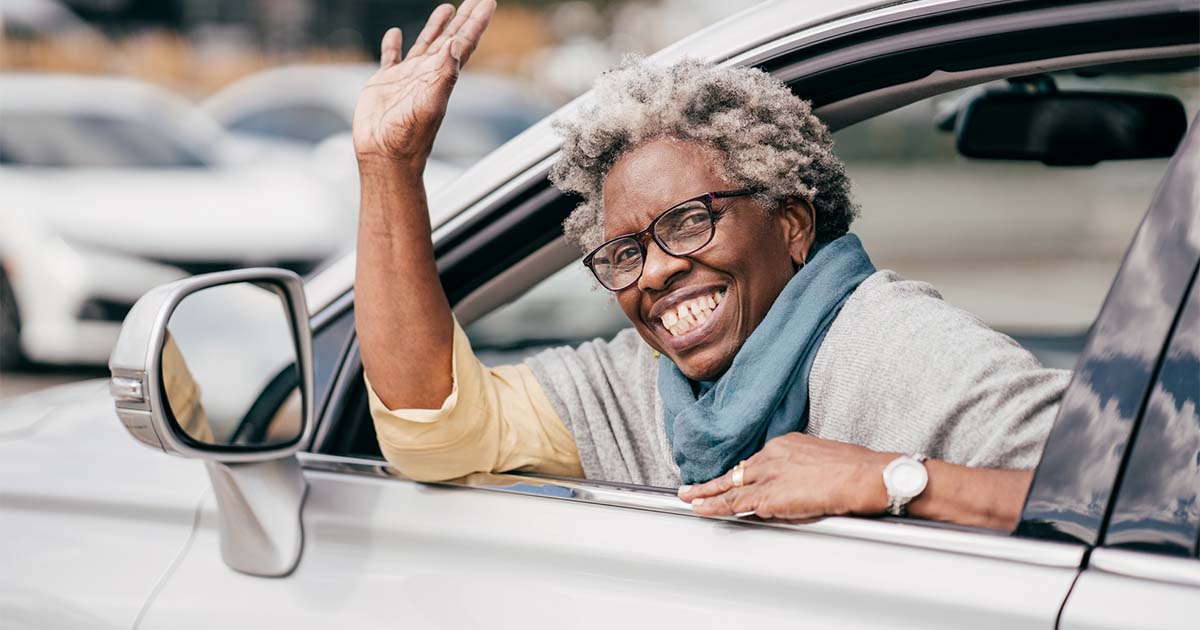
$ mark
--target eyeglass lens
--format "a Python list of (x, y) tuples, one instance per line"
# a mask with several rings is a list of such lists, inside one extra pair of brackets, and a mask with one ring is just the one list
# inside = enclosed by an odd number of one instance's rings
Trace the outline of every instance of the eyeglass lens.
[[(696, 200), (685, 203), (670, 210), (659, 218), (655, 224), (653, 233), (657, 241), (671, 254), (676, 256), (689, 254), (701, 248), (712, 239), (714, 227), (710, 210), (703, 201)], [(644, 264), (643, 250), (640, 242), (631, 236), (611, 241), (595, 253), (590, 263), (600, 282), (611, 290), (619, 290), (633, 284), (640, 277)]]

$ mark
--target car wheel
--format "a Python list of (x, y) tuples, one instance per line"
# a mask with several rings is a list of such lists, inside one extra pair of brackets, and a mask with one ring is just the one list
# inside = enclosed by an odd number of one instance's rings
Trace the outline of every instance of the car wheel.
[(19, 340), (20, 324), (15, 295), (7, 276), (0, 269), (0, 369), (8, 370), (17, 367), (22, 361)]

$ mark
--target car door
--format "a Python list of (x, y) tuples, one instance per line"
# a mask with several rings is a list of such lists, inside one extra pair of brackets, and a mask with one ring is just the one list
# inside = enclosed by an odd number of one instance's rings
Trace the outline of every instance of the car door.
[[(1143, 230), (1167, 263), (1152, 271), (1159, 286), (1136, 310), (1159, 309), (1159, 318), (1172, 320), (1174, 330), (1158, 356), (1147, 362), (1152, 376), (1150, 388), (1140, 397), (1141, 415), (1128, 446), (1128, 456), (1118, 472), (1119, 481), (1099, 547), (1090, 552), (1088, 565), (1074, 586), (1061, 618), (1062, 629), (1133, 627), (1193, 627), (1200, 607), (1200, 410), (1200, 284), (1196, 280), (1200, 238), (1200, 186), (1195, 179), (1200, 171), (1200, 136), (1194, 127), (1159, 193), (1155, 204), (1171, 208), (1173, 213), (1151, 214)], [(1122, 315), (1132, 315), (1129, 303), (1121, 306)], [(1145, 319), (1134, 316), (1127, 320), (1133, 325)]]
[[(373, 433), (366, 412), (353, 334), (323, 336), (352, 322), (353, 294), (343, 294), (314, 319), (315, 346), (337, 347), (337, 359), (316, 366), (318, 381), (329, 383), (312, 452), (301, 457), (310, 489), (303, 512), (305, 547), (299, 566), (288, 578), (268, 579), (233, 573), (222, 563), (213, 507), (204, 509), (194, 541), (149, 607), (142, 626), (286, 625), (297, 627), (341, 625), (444, 627), (610, 627), (620, 624), (710, 627), (761, 624), (897, 627), (1053, 627), (1091, 544), (1028, 508), (1021, 536), (898, 519), (829, 518), (800, 524), (697, 518), (666, 489), (521, 475), (480, 475), (450, 483), (417, 483), (394, 474), (372, 449)], [(997, 3), (918, 2), (847, 15), (842, 9), (824, 22), (811, 15), (782, 28), (779, 16), (757, 12), (758, 23), (729, 23), (714, 35), (787, 31), (766, 42), (722, 56), (761, 65), (806, 88), (839, 125), (896, 106), (896, 102), (865, 98), (905, 84), (919, 92), (919, 76), (880, 73), (902, 53), (928, 53), (931, 41), (969, 50), (979, 37), (1025, 39), (1036, 25), (1060, 28), (1070, 19), (1082, 22), (1148, 5), (1102, 2), (1104, 11), (1080, 4), (1061, 14), (1041, 13), (1021, 21), (995, 10)], [(453, 218), (435, 208), (435, 247), (444, 284), (460, 319), (470, 322), (573, 258), (554, 233), (571, 202), (548, 187), (544, 172), (553, 158), (534, 149), (549, 142), (535, 134), (518, 143), (520, 169), (506, 164), (491, 193), (470, 197)], [(1039, 471), (1035, 494), (1048, 514), (1059, 504), (1051, 473)], [(1108, 50), (1082, 35), (1104, 35), (1099, 28), (1071, 36), (1101, 52)], [(1008, 62), (1045, 64), (1038, 53)], [(956, 15), (987, 5), (987, 14)], [(499, 168), (495, 157), (477, 169)]]

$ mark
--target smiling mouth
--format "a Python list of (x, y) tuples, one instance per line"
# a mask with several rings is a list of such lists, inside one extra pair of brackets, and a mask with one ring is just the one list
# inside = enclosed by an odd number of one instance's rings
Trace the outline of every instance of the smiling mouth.
[(668, 309), (662, 314), (660, 319), (663, 326), (672, 337), (678, 337), (684, 335), (701, 327), (708, 321), (725, 297), (726, 289), (719, 289), (707, 294), (701, 295), (682, 302)]

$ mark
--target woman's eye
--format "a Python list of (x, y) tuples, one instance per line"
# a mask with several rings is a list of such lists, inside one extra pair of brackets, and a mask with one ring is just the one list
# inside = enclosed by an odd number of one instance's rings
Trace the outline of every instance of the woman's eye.
[(709, 222), (708, 212), (704, 209), (696, 209), (685, 213), (680, 217), (678, 225), (683, 228), (693, 228), (705, 225)]
[(617, 250), (612, 257), (612, 261), (616, 264), (628, 264), (640, 257), (640, 250), (636, 247), (630, 246), (626, 246)]

